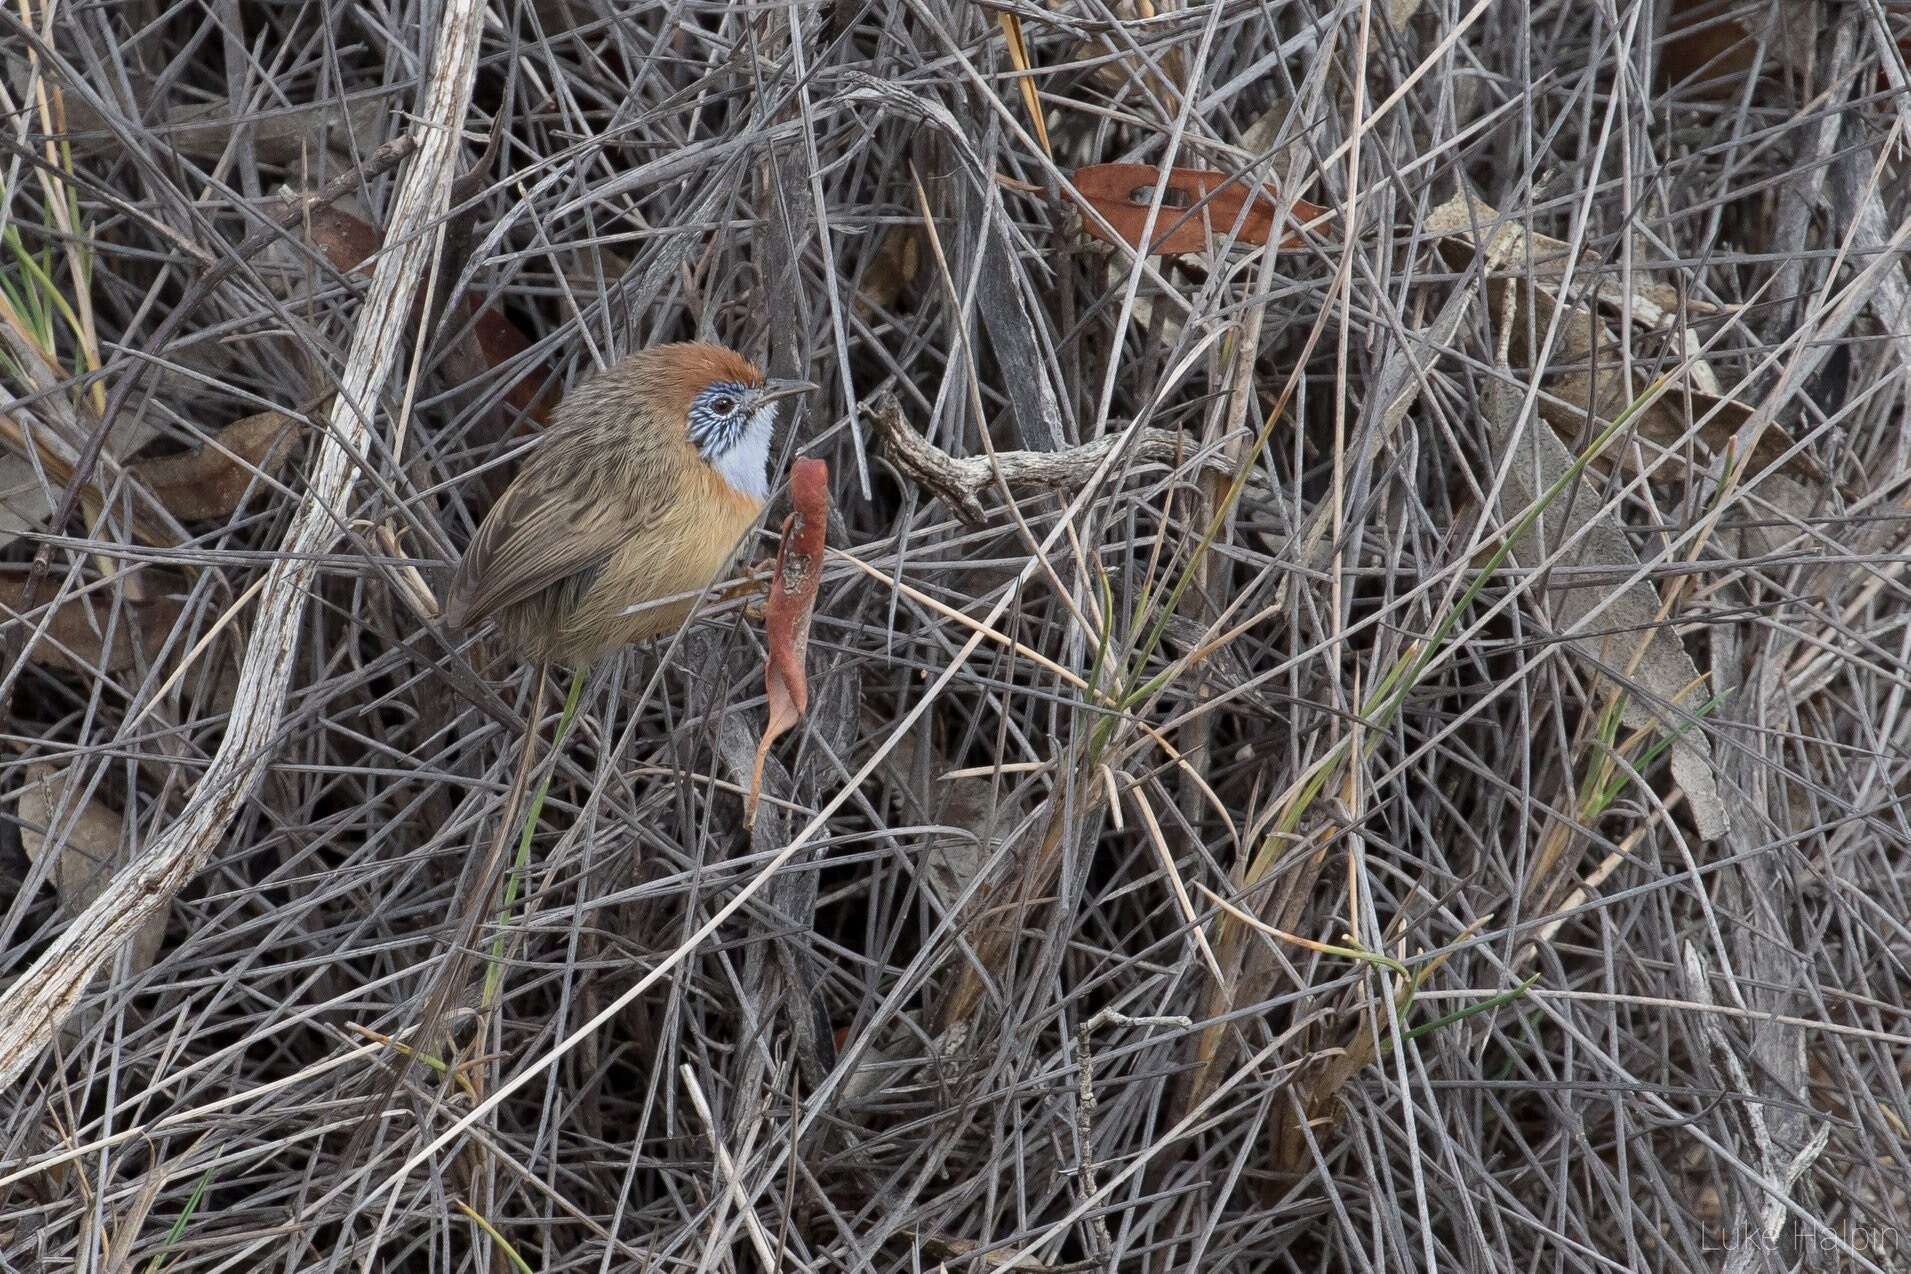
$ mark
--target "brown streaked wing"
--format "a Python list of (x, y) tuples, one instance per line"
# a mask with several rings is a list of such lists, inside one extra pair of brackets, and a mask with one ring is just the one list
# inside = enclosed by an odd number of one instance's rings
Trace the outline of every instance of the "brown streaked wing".
[(601, 569), (622, 542), (644, 529), (628, 521), (626, 503), (616, 498), (583, 502), (550, 490), (546, 482), (522, 480), (513, 484), (488, 514), (463, 557), (452, 582), (445, 613), (446, 621), (455, 628), (470, 629), (506, 607), (526, 600), (576, 574)]

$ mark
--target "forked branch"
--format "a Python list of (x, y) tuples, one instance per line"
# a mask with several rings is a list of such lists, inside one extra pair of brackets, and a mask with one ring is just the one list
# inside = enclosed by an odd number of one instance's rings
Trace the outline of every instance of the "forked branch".
[[(895, 394), (885, 391), (874, 401), (869, 415), (897, 469), (944, 501), (967, 526), (978, 527), (987, 522), (987, 512), (979, 497), (983, 491), (1029, 489), (1073, 493), (1088, 484), (1113, 452), (1123, 446), (1125, 438), (1116, 434), (1058, 451), (1012, 451), (956, 459), (932, 443), (907, 422)], [(1195, 458), (1196, 446), (1186, 434), (1170, 430), (1147, 428), (1139, 430), (1130, 447), (1133, 462), (1173, 464)], [(1223, 454), (1215, 449), (1199, 457), (1201, 467), (1228, 470)]]

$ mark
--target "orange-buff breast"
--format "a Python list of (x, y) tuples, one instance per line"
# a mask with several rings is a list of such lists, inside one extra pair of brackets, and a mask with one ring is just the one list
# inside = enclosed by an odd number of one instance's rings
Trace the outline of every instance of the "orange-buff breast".
[[(563, 646), (570, 647), (592, 634), (600, 643), (606, 633), (619, 633), (618, 645), (625, 645), (675, 631), (689, 617), (700, 593), (727, 571), (737, 555), (741, 540), (762, 506), (725, 482), (701, 459), (686, 468), (685, 489), (654, 525), (622, 546), (565, 623)], [(668, 598), (677, 599), (623, 614), (631, 605)]]

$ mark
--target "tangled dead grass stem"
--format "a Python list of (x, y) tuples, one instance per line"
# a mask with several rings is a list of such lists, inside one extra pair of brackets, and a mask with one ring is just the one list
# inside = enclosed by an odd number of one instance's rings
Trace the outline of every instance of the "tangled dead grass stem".
[[(0, 763), (0, 1269), (800, 1270), (1779, 1269), (1813, 1251), (1847, 1269), (1905, 1269), (1911, 1044), (1907, 543), (1905, 37), (1894, 7), (1797, 2), (1402, 3), (708, 6), (45, 6), (2, 12), (0, 492), (9, 711)], [(687, 631), (603, 666), (580, 699), (509, 908), (472, 946), (498, 974), (388, 1105), (376, 1097), (444, 960), (466, 861), (491, 840), (518, 753), (524, 673), (439, 633), (430, 596), (560, 385), (625, 348), (690, 335), (720, 338), (822, 388), (778, 447), (830, 462), (829, 548), (809, 632), (807, 716), (759, 760), (764, 641), (741, 602), (714, 597)], [(1069, 180), (1082, 166), (1169, 162), (1328, 210), (1310, 227), (1184, 216), (1155, 181), (1129, 240)], [(1138, 256), (1131, 245), (1179, 220), (1207, 236), (1197, 252)]]

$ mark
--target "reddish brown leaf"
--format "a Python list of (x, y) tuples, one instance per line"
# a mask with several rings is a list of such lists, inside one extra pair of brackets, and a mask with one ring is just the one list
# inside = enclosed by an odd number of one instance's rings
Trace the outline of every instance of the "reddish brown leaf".
[[(1680, 95), (1700, 100), (1724, 101), (1742, 94), (1746, 77), (1756, 70), (1767, 76), (1788, 66), (1795, 73), (1812, 74), (1811, 51), (1816, 43), (1819, 21), (1811, 5), (1750, 6), (1741, 0), (1672, 0), (1667, 15), (1658, 68), (1662, 85), (1678, 88)], [(1877, 94), (1890, 92), (1890, 79), (1880, 67), (1875, 80)], [(1900, 54), (1911, 54), (1911, 36), (1896, 41)], [(1884, 8), (1902, 10), (1897, 0), (1890, 0)]]
[[(1266, 244), (1278, 215), (1277, 193), (1269, 186), (1251, 192), (1237, 176), (1212, 170), (1170, 168), (1148, 253), (1158, 255), (1200, 251), (1209, 244), (1210, 229), (1218, 239), (1240, 224), (1235, 241), (1248, 247)], [(1075, 170), (1072, 179), (1084, 201), (1100, 213), (1129, 246), (1139, 246), (1161, 172), (1149, 164), (1117, 164), (1092, 165)], [(1326, 208), (1296, 199), (1290, 205), (1291, 216), (1300, 223), (1312, 223), (1329, 215)], [(1116, 241), (1086, 217), (1083, 222), (1089, 234), (1108, 242)], [(1300, 246), (1302, 238), (1291, 233), (1281, 241), (1284, 247)]]
[(819, 459), (807, 458), (796, 461), (791, 474), (792, 513), (785, 520), (764, 617), (768, 654), (766, 669), (767, 719), (758, 749), (747, 804), (746, 819), (753, 822), (766, 758), (774, 741), (802, 718), (808, 704), (805, 659), (810, 623), (823, 564), (829, 503), (827, 463)]
[(1714, 98), (1730, 93), (1755, 64), (1757, 45), (1743, 24), (1734, 15), (1735, 0), (1673, 0), (1659, 66), (1667, 83), (1684, 84), (1687, 91)]
[[(359, 217), (332, 206), (313, 210), (310, 216), (311, 239), (330, 263), (342, 272), (369, 275), (368, 263), (382, 245), (382, 232)], [(485, 368), (496, 368), (531, 348), (532, 343), (521, 330), (492, 304), (488, 306), (477, 296), (467, 293), (463, 301), (476, 317), (469, 338)], [(505, 391), (505, 403), (543, 423), (558, 399), (555, 386), (542, 367), (533, 367), (519, 376)], [(422, 296), (415, 311), (415, 319), (422, 322)]]
[[(157, 657), (179, 615), (180, 604), (163, 596), (140, 602), (136, 597), (137, 587), (129, 586), (116, 616), (112, 594), (99, 589), (62, 600), (29, 657), (35, 662), (87, 676), (118, 672), (133, 667), (140, 657), (150, 661)], [(17, 623), (27, 630), (37, 629), (42, 621), (45, 596), (32, 615), (22, 615), (18, 608), (25, 590), (26, 573), (10, 571), (0, 578), (0, 621), (10, 626)], [(112, 641), (105, 640), (110, 627)]]
[(882, 242), (860, 281), (852, 305), (857, 314), (867, 320), (882, 312), (894, 310), (905, 292), (919, 276), (924, 255), (917, 231), (912, 225), (892, 227)]
[[(353, 272), (370, 260), (382, 245), (382, 234), (363, 219), (331, 205), (311, 209), (307, 215), (311, 240), (333, 267), (343, 272)], [(360, 272), (368, 275), (369, 269)]]
[[(533, 345), (518, 326), (492, 305), (487, 306), (478, 296), (467, 293), (465, 300), (475, 315), (472, 337), (486, 366), (496, 368), (521, 355)], [(557, 402), (559, 391), (555, 380), (547, 376), (543, 365), (534, 365), (510, 384), (504, 395), (504, 401), (516, 411), (544, 424)]]
[(274, 478), (281, 472), (298, 439), (300, 423), (278, 412), (261, 412), (221, 428), (214, 440), (184, 454), (134, 462), (128, 466), (170, 513), (181, 522), (220, 519), (231, 515), (259, 473)]

